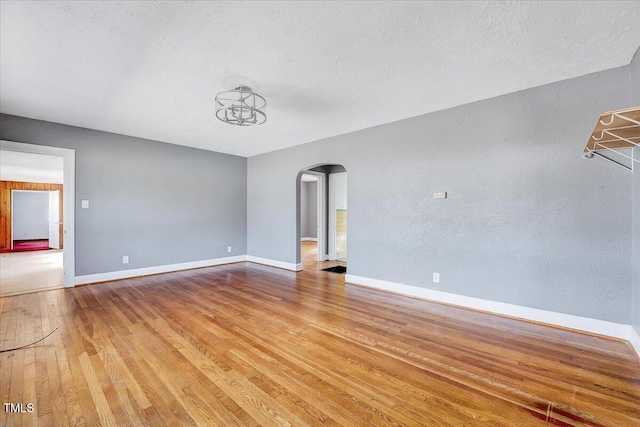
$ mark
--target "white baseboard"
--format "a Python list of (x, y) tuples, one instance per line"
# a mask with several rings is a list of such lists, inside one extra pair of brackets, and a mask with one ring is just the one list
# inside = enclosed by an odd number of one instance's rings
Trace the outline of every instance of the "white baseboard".
[(247, 261), (247, 255), (236, 256), (189, 262), (142, 268), (102, 273), (80, 276), (76, 276), (74, 284), (78, 285), (109, 281), (155, 274), (198, 268), (234, 263)]
[(301, 241), (310, 241), (317, 242), (317, 238), (313, 237), (303, 237), (302, 236)]
[(246, 260), (254, 263), (266, 265), (283, 269), (294, 271), (302, 271), (302, 263), (297, 264), (257, 257), (248, 255)]
[(345, 277), (345, 282), (429, 300), (498, 314), (588, 332), (626, 340), (632, 345), (636, 352), (640, 357), (640, 336), (633, 326), (601, 320), (560, 313), (466, 296), (440, 291), (412, 286), (381, 280), (348, 274)]

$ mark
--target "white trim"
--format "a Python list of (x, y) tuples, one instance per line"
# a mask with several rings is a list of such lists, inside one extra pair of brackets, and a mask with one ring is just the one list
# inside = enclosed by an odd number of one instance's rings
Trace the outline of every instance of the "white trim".
[(329, 192), (328, 197), (328, 247), (327, 256), (328, 260), (336, 260), (336, 246), (335, 242), (336, 234), (336, 226), (335, 219), (336, 215), (335, 210), (335, 182), (336, 174), (328, 174), (328, 188)]
[(63, 261), (64, 287), (75, 287), (75, 150), (71, 149), (30, 144), (0, 140), (0, 149), (5, 150), (59, 156), (63, 157), (63, 257)]
[(10, 193), (11, 203), (10, 207), (11, 227), (10, 234), (11, 232), (10, 246), (9, 248), (12, 252), (14, 248), (15, 233), (14, 230), (14, 217), (15, 219), (14, 210), (14, 199), (15, 201), (14, 192), (17, 190), (11, 189)]
[[(324, 173), (308, 170), (304, 170), (303, 174), (315, 176), (318, 179), (316, 183), (317, 204), (317, 217), (316, 215), (317, 222), (316, 227), (318, 236), (316, 240), (318, 242), (317, 259), (319, 261), (324, 261), (327, 257), (327, 249), (325, 244), (327, 231), (326, 228), (325, 209), (326, 201), (326, 182)], [(296, 203), (300, 203), (299, 199)], [(304, 238), (300, 240), (304, 242)]]
[(302, 271), (302, 264), (297, 264), (257, 257), (248, 255), (246, 258), (247, 261), (254, 263), (266, 265), (293, 271)]
[(345, 277), (345, 282), (429, 300), (498, 314), (567, 328), (628, 340), (640, 357), (640, 336), (632, 326), (618, 323), (555, 312), (466, 296), (440, 291), (348, 274)]
[(326, 228), (326, 218), (325, 220), (326, 212), (326, 175), (323, 173), (318, 173), (318, 179), (316, 187), (317, 199), (317, 215), (316, 217), (317, 221), (316, 230), (318, 246), (317, 247), (317, 261), (324, 261), (327, 255), (326, 240), (327, 231)]
[(313, 237), (303, 237), (302, 236), (301, 241), (310, 241), (317, 242), (318, 240), (317, 238)]
[(150, 267), (101, 273), (81, 276), (76, 277), (75, 284), (77, 285), (102, 282), (122, 279), (142, 276), (183, 270), (206, 267), (247, 261), (246, 255), (235, 256), (174, 264)]

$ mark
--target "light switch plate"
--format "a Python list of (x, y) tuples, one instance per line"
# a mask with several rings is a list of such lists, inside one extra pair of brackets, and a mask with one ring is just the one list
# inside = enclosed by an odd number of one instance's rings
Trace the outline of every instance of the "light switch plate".
[(89, 201), (87, 200), (82, 200), (81, 208), (82, 207), (84, 209), (88, 209), (89, 207)]
[(434, 192), (433, 194), (433, 198), (436, 199), (446, 199), (447, 197), (447, 193), (445, 192)]

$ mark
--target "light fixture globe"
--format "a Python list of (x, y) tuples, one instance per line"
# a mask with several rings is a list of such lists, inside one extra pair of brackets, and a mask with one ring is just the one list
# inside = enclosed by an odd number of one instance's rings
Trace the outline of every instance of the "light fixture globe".
[(266, 120), (266, 115), (264, 111), (266, 106), (266, 100), (261, 96), (255, 93), (247, 86), (241, 85), (232, 90), (226, 91), (218, 93), (215, 98), (216, 106), (216, 117), (220, 120), (226, 123), (239, 126), (249, 126), (263, 124)]

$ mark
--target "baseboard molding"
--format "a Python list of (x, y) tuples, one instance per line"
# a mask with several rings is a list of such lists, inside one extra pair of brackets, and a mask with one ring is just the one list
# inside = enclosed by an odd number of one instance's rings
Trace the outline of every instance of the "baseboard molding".
[(150, 267), (102, 273), (80, 276), (76, 276), (75, 283), (77, 285), (102, 282), (129, 278), (170, 272), (198, 268), (248, 261), (246, 255), (235, 256), (190, 262)]
[(345, 282), (415, 297), (433, 301), (492, 313), (586, 332), (597, 334), (628, 341), (640, 358), (640, 336), (634, 328), (629, 325), (549, 311), (455, 294), (445, 292), (359, 276), (349, 274), (345, 275)]
[(248, 255), (246, 258), (247, 261), (259, 264), (275, 267), (292, 271), (302, 271), (302, 263), (297, 264), (257, 257)]
[(313, 237), (303, 237), (302, 236), (301, 241), (310, 241), (317, 242), (317, 238)]

